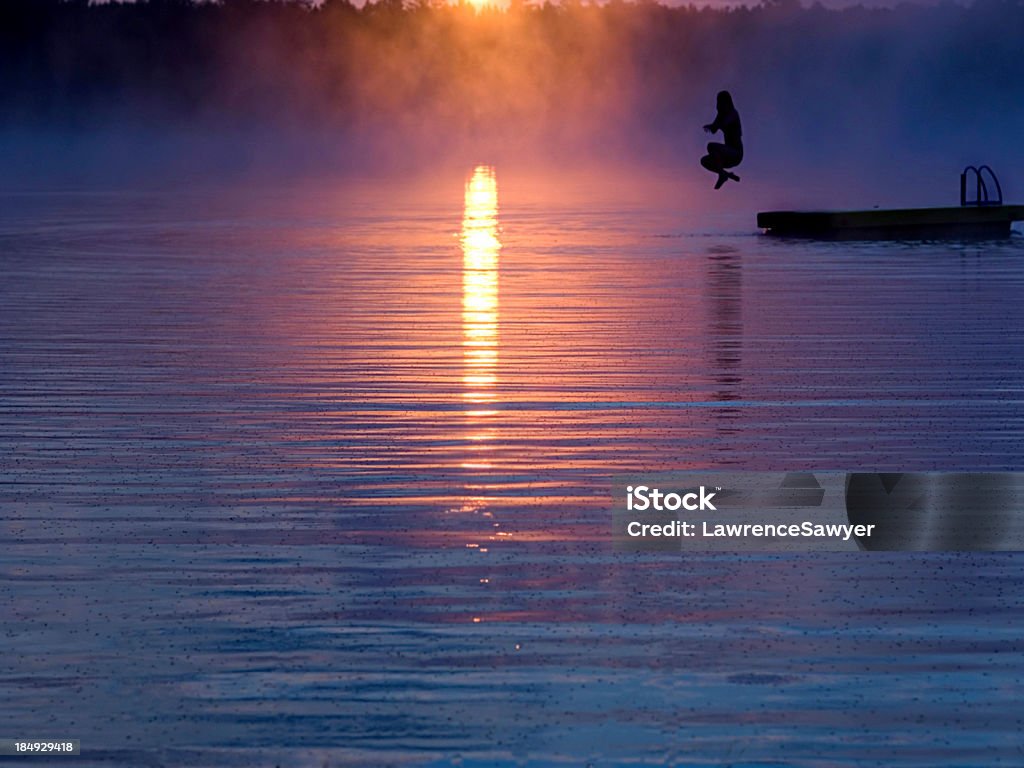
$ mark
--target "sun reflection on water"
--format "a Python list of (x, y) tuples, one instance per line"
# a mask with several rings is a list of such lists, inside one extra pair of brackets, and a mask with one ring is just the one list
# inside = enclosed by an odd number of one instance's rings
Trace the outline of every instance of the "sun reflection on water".
[[(466, 414), (477, 423), (496, 412), (487, 405), (494, 403), (497, 380), (499, 319), (498, 289), (500, 244), (497, 219), (498, 208), (496, 175), (492, 166), (477, 166), (466, 183), (461, 236), (463, 259), (462, 325), (463, 329), (463, 399), (473, 407)], [(469, 436), (473, 442), (483, 442), (491, 438), (490, 430), (480, 430)]]

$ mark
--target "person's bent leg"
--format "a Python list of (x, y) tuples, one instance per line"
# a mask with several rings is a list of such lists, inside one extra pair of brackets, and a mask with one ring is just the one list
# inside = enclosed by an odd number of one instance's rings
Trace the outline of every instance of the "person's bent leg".
[(702, 157), (700, 161), (701, 165), (706, 169), (714, 173), (720, 173), (722, 169), (718, 161), (711, 155), (709, 154)]
[(706, 169), (717, 174), (721, 174), (722, 170), (722, 156), (721, 151), (726, 149), (725, 145), (717, 142), (712, 142), (707, 144), (707, 154), (701, 160), (701, 165)]
[(739, 181), (739, 176), (724, 169), (740, 164), (739, 163), (742, 159), (742, 153), (721, 143), (713, 142), (707, 145), (708, 154), (701, 159), (701, 165), (708, 170), (719, 175), (715, 185), (716, 190), (721, 188), (727, 180)]
[(725, 168), (733, 167), (739, 165), (742, 160), (742, 153), (736, 149), (720, 145), (720, 149), (716, 150), (716, 154), (721, 161), (721, 165)]
[(725, 177), (738, 182), (741, 178), (736, 174), (725, 169), (739, 165), (743, 158), (742, 152), (730, 147), (723, 146), (719, 154), (719, 158), (720, 166)]

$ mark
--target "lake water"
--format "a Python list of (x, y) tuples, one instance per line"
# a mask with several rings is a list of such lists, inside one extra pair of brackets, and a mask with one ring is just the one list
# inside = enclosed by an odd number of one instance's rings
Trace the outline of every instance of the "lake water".
[(718, 196), (662, 178), (539, 177), (480, 165), (423, 179), (178, 189), (7, 191), (0, 201), (0, 475), (1, 735), (79, 738), (86, 756), (54, 764), (150, 766), (523, 765), (885, 766), (1021, 765), (1024, 561), (1015, 554), (694, 556), (616, 553), (610, 543), (609, 478), (621, 472), (696, 468), (1024, 470), (1024, 237), (996, 243), (825, 244), (771, 240), (753, 229), (758, 194), (730, 184)]

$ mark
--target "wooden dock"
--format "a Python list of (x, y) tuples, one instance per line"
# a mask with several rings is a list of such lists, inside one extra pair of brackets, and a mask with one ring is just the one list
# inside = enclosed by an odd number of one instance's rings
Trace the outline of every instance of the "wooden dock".
[(1012, 222), (1024, 220), (1024, 205), (1001, 205), (972, 205), (953, 207), (839, 211), (782, 211), (762, 212), (757, 214), (757, 225), (771, 235), (825, 239), (957, 239), (1005, 238), (1010, 235)]

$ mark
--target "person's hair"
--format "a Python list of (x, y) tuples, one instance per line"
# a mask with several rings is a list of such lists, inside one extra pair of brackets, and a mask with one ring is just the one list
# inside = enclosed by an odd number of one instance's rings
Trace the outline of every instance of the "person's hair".
[(717, 107), (718, 111), (723, 112), (735, 111), (735, 109), (730, 92), (726, 90), (723, 90), (717, 93)]

